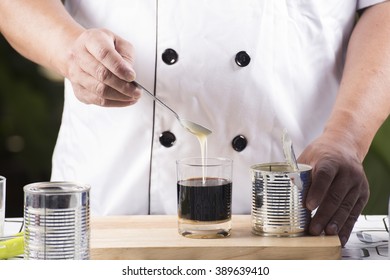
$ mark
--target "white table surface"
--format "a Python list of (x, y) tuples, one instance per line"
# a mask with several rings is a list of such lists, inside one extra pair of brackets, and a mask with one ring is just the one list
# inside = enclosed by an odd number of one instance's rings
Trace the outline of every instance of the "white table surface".
[(387, 216), (367, 216), (361, 215), (355, 225), (352, 233), (346, 245), (342, 250), (342, 259), (351, 259), (374, 260), (390, 260), (388, 256), (389, 252), (388, 246), (389, 244), (389, 222)]

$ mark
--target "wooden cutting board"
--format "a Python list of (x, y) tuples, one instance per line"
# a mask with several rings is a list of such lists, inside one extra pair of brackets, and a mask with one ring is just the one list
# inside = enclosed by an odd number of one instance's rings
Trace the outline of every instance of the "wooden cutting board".
[(337, 236), (312, 236), (290, 237), (261, 237), (251, 233), (250, 215), (237, 215), (232, 217), (232, 231), (230, 237), (219, 239), (193, 239), (184, 237), (178, 234), (177, 227), (177, 216), (122, 216), (92, 217), (91, 222), (91, 259), (112, 260), (134, 260), (151, 259), (155, 260), (196, 259), (244, 259), (248, 260), (261, 259), (300, 259), (341, 259), (341, 246)]

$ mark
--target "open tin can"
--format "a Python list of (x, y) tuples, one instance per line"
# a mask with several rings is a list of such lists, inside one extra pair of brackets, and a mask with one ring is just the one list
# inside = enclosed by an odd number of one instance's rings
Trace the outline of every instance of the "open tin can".
[(89, 206), (89, 195), (90, 187), (87, 185), (68, 182), (44, 182), (30, 184), (24, 187), (24, 211), (25, 233), (25, 259), (46, 260), (62, 260), (67, 259), (78, 260), (89, 259), (90, 254), (89, 249), (90, 243)]
[(311, 212), (303, 206), (303, 201), (311, 182), (311, 166), (302, 164), (298, 164), (298, 171), (294, 171), (286, 162), (275, 163), (270, 163), (258, 164), (251, 167), (252, 185), (252, 207), (251, 211), (252, 227), (252, 232), (257, 235), (268, 236), (287, 237), (291, 237), (303, 235), (307, 232), (311, 217)]

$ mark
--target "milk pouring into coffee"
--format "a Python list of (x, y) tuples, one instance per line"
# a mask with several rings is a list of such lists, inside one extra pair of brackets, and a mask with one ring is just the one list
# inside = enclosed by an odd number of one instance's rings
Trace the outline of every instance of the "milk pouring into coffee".
[(232, 167), (232, 161), (228, 159), (218, 158), (207, 158), (207, 137), (211, 132), (190, 127), (188, 130), (197, 137), (200, 145), (201, 157), (182, 159), (177, 161), (178, 181), (177, 179), (178, 207), (178, 228), (181, 235), (192, 238), (218, 238), (230, 236), (231, 222), (231, 211), (232, 189), (231, 175)]
[(200, 146), (202, 162), (202, 182), (204, 186), (206, 183), (206, 170), (205, 165), (206, 167), (205, 161), (207, 157), (207, 135), (200, 132), (199, 132), (195, 134), (199, 142)]

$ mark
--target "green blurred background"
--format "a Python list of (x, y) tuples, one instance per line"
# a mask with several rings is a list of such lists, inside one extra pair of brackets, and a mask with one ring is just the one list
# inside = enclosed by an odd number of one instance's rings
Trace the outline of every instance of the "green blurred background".
[[(0, 35), (0, 174), (7, 177), (6, 217), (23, 217), (23, 186), (29, 183), (50, 180), (51, 158), (60, 124), (63, 104), (63, 81), (57, 77), (53, 77), (34, 64), (17, 54)], [(364, 164), (371, 187), (371, 194), (369, 202), (364, 211), (365, 214), (387, 214), (387, 210), (390, 191), (390, 119), (388, 119), (378, 133), (365, 160)]]

